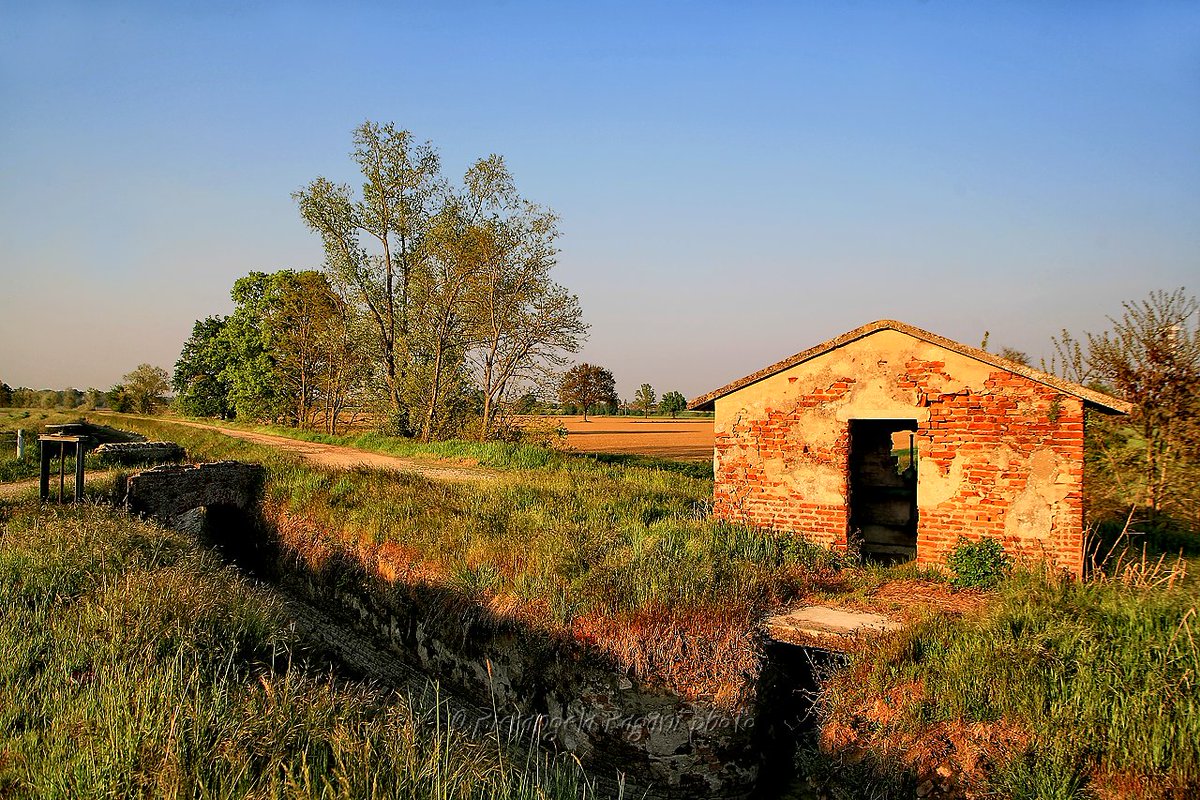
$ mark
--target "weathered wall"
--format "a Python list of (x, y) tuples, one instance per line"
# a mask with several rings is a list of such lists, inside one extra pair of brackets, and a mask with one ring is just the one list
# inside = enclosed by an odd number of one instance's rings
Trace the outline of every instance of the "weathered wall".
[(186, 456), (186, 450), (177, 443), (166, 441), (140, 441), (136, 442), (110, 442), (99, 445), (93, 452), (107, 463), (137, 464), (154, 463), (183, 460)]
[(720, 398), (715, 402), (715, 513), (726, 518), (779, 530), (794, 531), (831, 546), (846, 546), (849, 425), (851, 419), (916, 419), (918, 456), (918, 563), (941, 565), (960, 535), (998, 537), (1018, 555), (1050, 561), (1077, 574), (1082, 571), (1083, 402), (1079, 398), (893, 330), (885, 328)]
[(363, 626), (384, 639), (401, 658), (485, 707), (494, 706), (500, 724), (518, 738), (538, 737), (570, 752), (609, 789), (615, 788), (615, 775), (623, 776), (627, 796), (667, 800), (678, 798), (742, 798), (752, 793), (762, 763), (762, 744), (756, 732), (757, 712), (753, 709), (727, 710), (637, 683), (572, 643), (546, 640), (534, 632), (500, 628), (468, 611), (450, 620), (444, 603), (412, 586), (409, 592), (389, 592), (387, 598), (360, 583), (340, 585), (309, 580), (304, 592), (322, 607), (348, 612)]

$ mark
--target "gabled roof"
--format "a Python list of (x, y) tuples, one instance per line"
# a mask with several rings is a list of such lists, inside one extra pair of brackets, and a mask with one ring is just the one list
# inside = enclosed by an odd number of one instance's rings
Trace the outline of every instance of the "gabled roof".
[(893, 330), (975, 360), (1018, 375), (1076, 397), (1097, 408), (1124, 414), (1132, 411), (1132, 405), (1125, 401), (1044, 372), (895, 320), (877, 320), (783, 360), (692, 400), (688, 407), (693, 410), (710, 410), (716, 400), (749, 385), (881, 330)]

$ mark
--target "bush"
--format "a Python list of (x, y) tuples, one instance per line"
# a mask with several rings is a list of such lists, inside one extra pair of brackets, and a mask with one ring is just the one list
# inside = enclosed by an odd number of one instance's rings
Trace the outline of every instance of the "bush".
[(947, 563), (953, 574), (951, 585), (956, 588), (991, 587), (996, 585), (1009, 574), (1012, 566), (1012, 560), (999, 540), (989, 537), (983, 537), (975, 542), (960, 536), (957, 544), (947, 558)]

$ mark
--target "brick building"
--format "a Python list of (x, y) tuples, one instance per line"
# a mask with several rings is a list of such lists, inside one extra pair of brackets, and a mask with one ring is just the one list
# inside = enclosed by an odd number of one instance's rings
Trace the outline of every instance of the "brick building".
[(841, 549), (853, 535), (866, 552), (892, 559), (914, 558), (922, 564), (941, 564), (960, 536), (1000, 538), (1011, 552), (1080, 574), (1083, 566), (1083, 474), (1085, 406), (1109, 413), (1128, 413), (1129, 403), (897, 321), (881, 320), (858, 328), (693, 400), (689, 408), (715, 411), (715, 513), (723, 518), (796, 534)]

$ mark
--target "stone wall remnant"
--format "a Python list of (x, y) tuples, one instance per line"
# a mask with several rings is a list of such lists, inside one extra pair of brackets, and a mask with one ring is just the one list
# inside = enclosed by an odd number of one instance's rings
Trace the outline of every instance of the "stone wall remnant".
[(180, 444), (167, 441), (145, 441), (143, 442), (113, 442), (102, 444), (92, 451), (106, 463), (125, 464), (140, 464), (159, 462), (179, 462), (186, 458), (186, 451)]
[(249, 515), (256, 514), (262, 484), (265, 477), (265, 469), (260, 465), (234, 461), (224, 461), (190, 465), (164, 465), (128, 476), (117, 490), (128, 511), (147, 515), (169, 526), (178, 518), (196, 509), (217, 506), (237, 508)]

